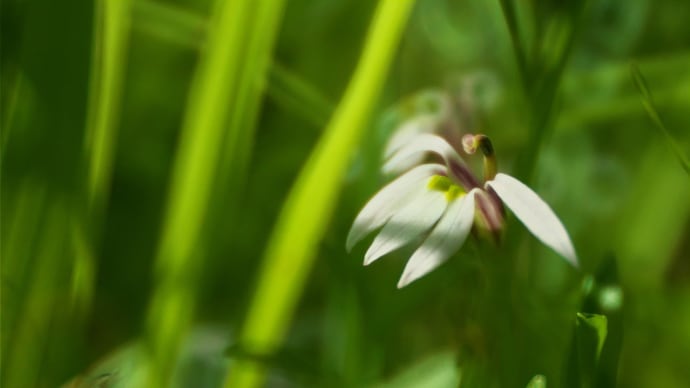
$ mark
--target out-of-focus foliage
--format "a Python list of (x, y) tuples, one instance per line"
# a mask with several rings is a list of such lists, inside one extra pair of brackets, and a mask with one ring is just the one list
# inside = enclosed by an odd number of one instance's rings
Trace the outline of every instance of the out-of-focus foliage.
[[(158, 326), (147, 322), (190, 321), (190, 333), (168, 333), (184, 339), (175, 382), (187, 387), (188, 370), (209, 371), (207, 386), (219, 386), (238, 360), (250, 357), (267, 367), (270, 386), (420, 386), (419, 381), (470, 387), (515, 386), (572, 386), (684, 387), (690, 379), (690, 178), (679, 162), (690, 158), (690, 4), (682, 0), (523, 1), (417, 0), (372, 115), (332, 205), (336, 212), (323, 226), (313, 265), (280, 349), (269, 355), (236, 348), (273, 228), (289, 191), (339, 104), (357, 64), (377, 2), (342, 0), (288, 0), (275, 23), (275, 48), (270, 51), (269, 31), (246, 20), (247, 31), (262, 30), (266, 35), (243, 34), (217, 42), (238, 45), (237, 71), (227, 101), (213, 101), (215, 112), (234, 113), (240, 89), (249, 90), (241, 126), (221, 117), (222, 132), (235, 125), (242, 141), (218, 140), (218, 157), (202, 149), (213, 174), (193, 190), (207, 190), (190, 260), (194, 281), (176, 277), (165, 283), (155, 261), (164, 231), (172, 221), (166, 217), (178, 152), (184, 147), (183, 122), (194, 97), (191, 84), (208, 49), (218, 6), (211, 0), (128, 0), (127, 4), (109, 0), (58, 2), (46, 0), (5, 0), (1, 7), (1, 229), (2, 387), (56, 386), (71, 380), (73, 385), (116, 371), (136, 370), (147, 358), (139, 353)], [(395, 287), (411, 246), (363, 268), (364, 243), (347, 254), (344, 240), (357, 211), (389, 178), (380, 173), (382, 147), (399, 122), (418, 111), (429, 91), (447, 91), (455, 103), (459, 131), (487, 133), (494, 144), (500, 169), (527, 182), (551, 205), (570, 233), (582, 266), (578, 272), (538, 242), (511, 216), (500, 247), (480, 238), (469, 241), (447, 264), (402, 290)], [(172, 311), (151, 321), (151, 299), (162, 285), (193, 311)], [(582, 346), (595, 344), (597, 357), (583, 356)], [(259, 51), (269, 54), (264, 72)]]

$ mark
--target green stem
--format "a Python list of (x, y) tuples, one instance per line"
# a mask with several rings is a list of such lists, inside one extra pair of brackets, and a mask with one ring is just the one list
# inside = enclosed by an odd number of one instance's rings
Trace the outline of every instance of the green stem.
[[(256, 292), (240, 337), (241, 345), (252, 354), (270, 354), (276, 350), (286, 333), (297, 302), (314, 261), (319, 241), (322, 237), (335, 205), (335, 201), (351, 155), (363, 133), (379, 95), (414, 0), (383, 0), (378, 7), (359, 64), (340, 105), (334, 114), (325, 133), (300, 174), (283, 208), (266, 252)], [(226, 380), (226, 387), (250, 387), (261, 386), (264, 378), (264, 367), (255, 361), (244, 359), (235, 363)]]
[(124, 73), (130, 24), (130, 4), (128, 0), (112, 1), (100, 0), (96, 2), (95, 15), (96, 25), (95, 29), (90, 94), (87, 128), (86, 147), (88, 155), (87, 199), (89, 211), (100, 208), (106, 199), (109, 186), (117, 135), (118, 118)]
[[(254, 89), (246, 86), (247, 70), (245, 62), (255, 63), (268, 60), (249, 57), (269, 58), (282, 12), (282, 0), (265, 0), (260, 2), (249, 0), (223, 0), (218, 3), (208, 27), (207, 40), (192, 85), (171, 180), (165, 221), (157, 253), (155, 273), (157, 282), (147, 317), (147, 362), (145, 369), (147, 386), (167, 386), (184, 337), (189, 330), (194, 312), (198, 273), (205, 253), (200, 250), (201, 234), (216, 178), (223, 169), (221, 163), (221, 152), (226, 146), (233, 150), (246, 149), (251, 136), (251, 127), (237, 124), (237, 116), (246, 117), (243, 108), (255, 113), (260, 99)], [(240, 164), (232, 163), (234, 170), (225, 173), (241, 175)], [(261, 76), (264, 71), (262, 66), (252, 70), (251, 76)], [(252, 125), (251, 120), (239, 119), (239, 123)]]

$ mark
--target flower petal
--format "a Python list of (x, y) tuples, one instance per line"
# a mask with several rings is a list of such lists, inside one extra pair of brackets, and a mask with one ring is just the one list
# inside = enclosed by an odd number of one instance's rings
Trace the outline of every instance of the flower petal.
[(368, 265), (382, 256), (395, 250), (401, 247), (430, 229), (438, 220), (441, 217), (447, 206), (447, 201), (443, 192), (424, 187), (415, 198), (411, 198), (411, 201), (392, 216), (372, 243), (365, 255), (364, 265)]
[[(439, 120), (436, 115), (428, 114), (413, 117), (403, 122), (400, 126), (394, 133), (386, 145), (384, 152), (384, 157), (389, 158), (396, 152), (402, 148), (418, 135), (425, 133), (431, 133), (435, 131), (438, 125)], [(395, 174), (405, 171), (418, 164), (424, 161), (424, 154), (420, 152), (405, 158), (396, 159), (393, 163), (389, 164), (384, 172), (388, 174)]]
[(549, 206), (533, 191), (523, 183), (508, 175), (500, 173), (491, 181), (486, 184), (491, 187), (506, 205), (534, 236), (568, 260), (573, 266), (578, 267), (577, 257), (568, 233), (558, 218)]
[(408, 138), (406, 143), (395, 152), (383, 166), (383, 172), (390, 172), (394, 170), (395, 166), (403, 162), (411, 157), (421, 153), (428, 152), (435, 153), (442, 157), (447, 165), (451, 161), (455, 161), (462, 163), (461, 158), (453, 148), (447, 141), (440, 137), (432, 134), (423, 133)]
[(462, 246), (473, 225), (475, 205), (475, 194), (479, 189), (473, 189), (467, 194), (451, 202), (446, 212), (423, 243), (415, 252), (407, 263), (397, 287), (401, 288), (425, 275), (442, 264)]
[(421, 153), (428, 152), (436, 153), (443, 158), (445, 163), (448, 168), (448, 174), (455, 178), (468, 191), (479, 186), (479, 183), (465, 164), (462, 159), (451, 145), (444, 138), (431, 134), (421, 134), (409, 139), (409, 142), (399, 149), (384, 165), (382, 169), (384, 173), (392, 173), (402, 164), (409, 162), (409, 159)]
[(439, 164), (424, 164), (413, 169), (391, 182), (374, 195), (359, 213), (354, 221), (347, 237), (346, 248), (349, 252), (354, 245), (371, 232), (385, 224), (396, 211), (400, 209), (412, 193), (425, 186), (427, 178), (435, 174), (439, 174), (445, 172), (445, 167)]

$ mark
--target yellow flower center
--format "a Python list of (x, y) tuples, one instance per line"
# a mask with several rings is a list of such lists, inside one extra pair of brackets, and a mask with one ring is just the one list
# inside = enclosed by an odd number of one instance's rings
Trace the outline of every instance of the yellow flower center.
[(445, 176), (433, 175), (429, 180), (427, 185), (429, 189), (444, 192), (447, 200), (449, 202), (453, 201), (459, 197), (466, 194), (464, 190), (459, 186), (454, 183), (451, 179)]

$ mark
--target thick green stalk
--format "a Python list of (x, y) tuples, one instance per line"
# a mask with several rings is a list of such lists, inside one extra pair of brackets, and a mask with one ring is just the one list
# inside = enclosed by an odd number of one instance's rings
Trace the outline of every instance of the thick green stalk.
[[(204, 255), (200, 248), (201, 232), (215, 180), (220, 170), (221, 152), (225, 146), (243, 150), (250, 137), (241, 133), (250, 129), (243, 126), (228, 126), (228, 122), (243, 114), (239, 107), (256, 110), (251, 104), (259, 104), (259, 98), (251, 98), (244, 86), (244, 63), (252, 56), (269, 57), (280, 18), (273, 16), (282, 12), (281, 1), (224, 0), (218, 3), (209, 25), (207, 39), (191, 89), (172, 177), (165, 220), (156, 260), (156, 287), (150, 307), (147, 324), (148, 337), (147, 348), (148, 358), (146, 383), (150, 386), (165, 386), (169, 379), (183, 339), (189, 328), (194, 311), (198, 272)], [(232, 170), (232, 174), (241, 172)]]
[[(340, 105), (335, 112), (325, 133), (300, 174), (283, 208), (266, 252), (256, 292), (241, 335), (241, 346), (250, 353), (265, 354), (275, 351), (286, 333), (297, 302), (314, 261), (318, 244), (324, 233), (330, 219), (349, 160), (365, 129), (381, 90), (414, 0), (383, 0), (378, 7), (359, 64)], [(236, 362), (226, 380), (226, 387), (253, 387), (262, 385), (265, 370), (261, 365), (247, 359)]]

